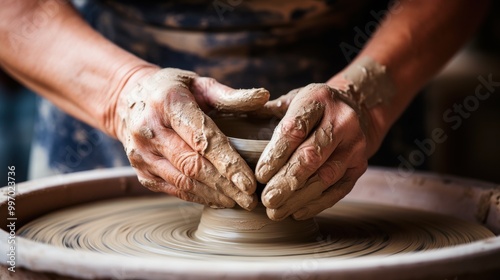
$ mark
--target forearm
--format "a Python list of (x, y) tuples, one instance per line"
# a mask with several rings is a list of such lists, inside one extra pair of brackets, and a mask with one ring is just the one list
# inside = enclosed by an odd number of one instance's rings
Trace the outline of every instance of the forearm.
[(0, 63), (3, 68), (23, 83), (67, 112), (89, 124), (115, 137), (114, 119), (114, 107), (119, 93), (130, 78), (138, 71), (152, 66), (146, 62), (119, 48), (100, 35), (84, 22), (70, 4), (65, 1), (35, 1), (1, 1), (0, 20), (0, 40), (2, 44), (0, 51)]
[[(385, 66), (390, 79), (394, 86), (394, 95), (386, 102), (382, 103), (367, 109), (375, 129), (373, 133), (377, 139), (373, 142), (380, 142), (391, 126), (404, 110), (421, 87), (428, 82), (472, 34), (479, 24), (486, 10), (488, 0), (473, 2), (440, 0), (442, 1), (412, 0), (410, 1), (400, 1), (388, 15), (366, 46), (353, 62), (354, 64), (364, 57), (370, 57), (379, 64)], [(329, 81), (330, 85), (338, 84), (345, 73), (341, 72)], [(368, 149), (369, 156), (375, 152), (379, 143)]]

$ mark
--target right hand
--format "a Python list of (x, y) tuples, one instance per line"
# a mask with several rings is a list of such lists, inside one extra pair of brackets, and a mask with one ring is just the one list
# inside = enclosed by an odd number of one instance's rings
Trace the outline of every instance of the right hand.
[(267, 185), (262, 192), (262, 202), (267, 209), (267, 214), (270, 219), (278, 221), (290, 216), (297, 220), (309, 219), (326, 209), (332, 206), (350, 192), (358, 178), (363, 174), (367, 166), (367, 140), (365, 131), (361, 124), (361, 120), (353, 101), (349, 100), (342, 87), (323, 84), (312, 84), (293, 91), (267, 104), (259, 112), (264, 115), (269, 114), (282, 118), (275, 130), (271, 139), (262, 154), (256, 168), (256, 177), (259, 182)]
[(131, 164), (136, 171), (140, 182), (149, 189), (174, 195), (181, 199), (219, 208), (233, 207), (235, 202), (243, 208), (249, 210), (253, 209), (258, 202), (255, 193), (256, 181), (253, 172), (241, 157), (230, 145), (227, 138), (217, 127), (210, 117), (204, 113), (210, 110), (238, 113), (252, 111), (263, 106), (269, 100), (269, 92), (263, 89), (235, 90), (219, 83), (213, 79), (199, 76), (192, 72), (171, 68), (163, 69), (155, 68), (140, 74), (135, 85), (126, 85), (117, 100), (115, 123), (116, 136), (123, 144)]

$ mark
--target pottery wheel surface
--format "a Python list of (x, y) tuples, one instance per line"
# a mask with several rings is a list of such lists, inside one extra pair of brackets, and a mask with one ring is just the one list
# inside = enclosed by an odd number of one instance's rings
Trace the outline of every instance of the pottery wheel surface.
[(203, 207), (182, 201), (173, 197), (161, 196), (159, 197), (144, 197), (122, 198), (92, 203), (65, 209), (51, 213), (33, 221), (21, 228), (17, 233), (21, 236), (39, 242), (72, 249), (99, 252), (104, 254), (162, 258), (163, 257), (175, 257), (197, 259), (228, 259), (253, 260), (303, 258), (308, 254), (317, 258), (337, 258), (342, 259), (373, 255), (388, 255), (441, 248), (470, 242), (495, 236), (489, 230), (479, 225), (447, 216), (401, 208), (346, 201), (341, 202), (320, 214), (315, 220), (319, 230), (313, 238), (309, 240), (288, 238), (276, 239), (271, 242), (233, 242), (230, 235), (239, 233), (225, 230), (229, 236), (227, 240), (206, 239), (197, 232)]

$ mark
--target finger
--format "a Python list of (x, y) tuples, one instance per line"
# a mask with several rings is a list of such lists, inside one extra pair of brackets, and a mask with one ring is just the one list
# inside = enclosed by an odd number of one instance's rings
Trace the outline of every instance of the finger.
[(203, 97), (205, 102), (199, 102), (199, 104), (205, 103), (218, 110), (219, 111), (236, 113), (253, 111), (262, 107), (268, 101), (270, 96), (269, 91), (263, 88), (241, 89), (234, 89), (218, 82), (214, 78), (198, 77), (193, 80), (190, 88), (196, 98)]
[(278, 98), (274, 100), (268, 101), (263, 107), (256, 110), (247, 114), (251, 117), (262, 118), (271, 118), (276, 117), (280, 119), (284, 117), (290, 105), (290, 104), (297, 94), (302, 88), (298, 88), (291, 91), (285, 95), (283, 95)]
[(340, 143), (331, 154), (326, 162), (320, 166), (314, 174), (297, 190), (290, 191), (286, 188), (279, 188), (285, 196), (280, 199), (284, 202), (276, 207), (269, 207), (268, 216), (274, 220), (279, 220), (283, 219), (307, 205), (309, 202), (319, 198), (323, 192), (346, 176), (346, 172), (349, 168), (354, 169), (356, 168), (362, 170), (359, 176), (366, 170), (366, 158), (364, 153), (366, 144), (363, 133), (358, 130), (347, 130), (353, 135), (348, 135), (344, 143)]
[(347, 195), (351, 191), (355, 184), (358, 178), (363, 174), (366, 169), (366, 166), (359, 167), (348, 169), (344, 177), (344, 178), (329, 188), (317, 199), (310, 202), (307, 206), (300, 209), (293, 214), (293, 218), (297, 220), (303, 220), (311, 218), (315, 216), (324, 210), (331, 207)]
[(323, 192), (336, 183), (344, 176), (347, 169), (345, 164), (342, 162), (348, 162), (352, 161), (351, 156), (353, 153), (349, 150), (345, 149), (340, 151), (333, 153), (325, 163), (317, 170), (316, 174), (312, 175), (298, 190), (289, 192), (285, 198), (284, 203), (275, 207), (268, 208), (267, 212), (270, 219), (275, 220), (282, 220), (298, 210), (321, 196)]
[[(327, 162), (317, 170), (319, 171), (312, 176), (297, 190), (292, 190), (278, 186), (278, 199), (281, 199), (281, 203), (274, 206), (269, 206), (267, 212), (270, 219), (275, 220), (282, 220), (298, 210), (321, 196), (323, 192), (333, 185), (344, 176), (346, 169), (344, 162), (349, 161), (349, 154), (344, 151), (344, 152), (332, 154)], [(276, 201), (276, 198), (270, 198), (271, 203), (272, 202)], [(267, 200), (263, 205), (270, 205)], [(329, 174), (326, 176), (322, 175), (324, 174)]]
[(263, 152), (258, 162), (256, 169), (256, 176), (258, 181), (262, 183), (266, 183), (281, 169), (298, 146), (307, 138), (309, 134), (322, 117), (324, 112), (325, 106), (316, 100), (312, 93), (319, 90), (330, 90), (325, 87), (313, 84), (302, 89), (293, 100), (285, 116), (278, 125), (269, 143)]
[[(262, 194), (262, 201), (265, 206), (269, 208), (278, 208), (289, 201), (288, 200), (295, 192), (303, 187), (308, 179), (314, 173), (327, 161), (339, 144), (340, 139), (343, 139), (342, 130), (333, 132), (333, 125), (325, 117), (313, 134), (296, 150), (285, 165), (281, 169), (268, 183)], [(349, 155), (344, 153), (337, 153), (342, 161), (346, 160)]]
[[(234, 207), (234, 201), (221, 193), (213, 190), (203, 184), (189, 178), (181, 173), (169, 162), (164, 158), (149, 152), (145, 152), (137, 147), (141, 145), (141, 138), (136, 138), (127, 150), (127, 155), (132, 166), (136, 170), (139, 179), (142, 184), (151, 190), (157, 192), (164, 192), (178, 197), (187, 201), (191, 201), (207, 205), (221, 207)], [(208, 193), (208, 188), (211, 191)]]
[(167, 106), (169, 106), (167, 112), (170, 112), (168, 116), (168, 121), (171, 126), (186, 143), (195, 151), (209, 160), (218, 171), (222, 175), (229, 180), (244, 193), (253, 194), (256, 188), (256, 182), (252, 171), (241, 157), (231, 146), (226, 136), (218, 129), (213, 120), (203, 113), (194, 100), (191, 94), (185, 88), (177, 88), (178, 93), (168, 95)]
[(268, 217), (272, 220), (279, 221), (284, 219), (296, 211), (301, 208), (309, 202), (320, 197), (323, 191), (328, 188), (328, 185), (321, 180), (316, 174), (305, 183), (305, 187), (301, 189), (294, 193), (292, 197), (282, 206), (278, 208), (268, 208), (266, 209)]
[(178, 170), (166, 159), (156, 159), (151, 166), (152, 172), (167, 182), (169, 182), (176, 188), (177, 196), (182, 199), (187, 200), (179, 195), (187, 194), (191, 194), (199, 198), (204, 201), (203, 204), (208, 205), (214, 204), (226, 207), (234, 207), (234, 201), (228, 197), (219, 192), (213, 191), (213, 189), (198, 181), (185, 175)]
[[(215, 200), (208, 200), (207, 198), (195, 195), (196, 194), (186, 192), (179, 190), (173, 186), (164, 181), (160, 178), (155, 179), (141, 179), (140, 182), (146, 187), (152, 190), (155, 189), (159, 192), (163, 192), (177, 197), (180, 199), (191, 202), (208, 206), (212, 208), (230, 208), (231, 206), (216, 203)], [(161, 190), (157, 186), (164, 186)], [(155, 187), (149, 187), (153, 185)]]
[(209, 161), (193, 150), (171, 129), (163, 129), (158, 131), (159, 137), (154, 139), (169, 139), (169, 143), (165, 144), (157, 140), (152, 140), (156, 150), (161, 154), (181, 173), (200, 182), (208, 187), (207, 191), (215, 193), (221, 193), (237, 202), (243, 208), (249, 210), (253, 209), (257, 203), (257, 199), (255, 194), (251, 195), (247, 194), (236, 188), (234, 184), (224, 177), (220, 175), (218, 171)]
[(138, 173), (139, 182), (146, 187), (152, 191), (159, 192), (163, 192), (177, 197), (183, 200), (196, 203), (206, 205), (215, 208), (222, 208), (233, 207), (229, 205), (234, 205), (234, 202), (231, 200), (225, 200), (223, 199), (218, 203), (217, 199), (213, 198), (208, 198), (204, 196), (199, 196), (194, 193), (187, 192), (179, 189), (173, 185), (165, 181), (164, 179), (149, 173), (145, 174), (144, 172)]
[(165, 192), (178, 197), (184, 200), (191, 201), (195, 201), (207, 205), (215, 204), (216, 205), (226, 207), (234, 207), (234, 201), (221, 193), (213, 191), (211, 188), (183, 174), (178, 170), (166, 159), (150, 153), (144, 153), (141, 157), (142, 163), (141, 161), (140, 173), (142, 178), (149, 178), (147, 182), (147, 186), (150, 190)]
[(157, 159), (151, 167), (151, 172), (160, 178), (167, 182), (170, 182), (170, 186), (174, 186), (174, 189), (168, 188), (158, 189), (161, 191), (173, 194), (183, 200), (196, 202), (211, 206), (213, 205), (232, 208), (235, 204), (233, 200), (221, 193), (215, 191), (208, 186), (194, 179), (187, 176), (178, 170), (169, 162), (165, 159)]

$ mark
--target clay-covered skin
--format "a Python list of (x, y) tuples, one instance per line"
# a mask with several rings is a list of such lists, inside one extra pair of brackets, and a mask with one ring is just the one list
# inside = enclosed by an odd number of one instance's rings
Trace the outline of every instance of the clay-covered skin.
[(264, 115), (284, 116), (277, 127), (270, 142), (262, 154), (256, 168), (256, 176), (258, 181), (267, 185), (262, 194), (262, 202), (267, 208), (267, 215), (273, 220), (281, 220), (291, 215), (296, 219), (308, 219), (333, 205), (349, 193), (357, 180), (367, 168), (367, 158), (372, 152), (375, 140), (367, 139), (367, 135), (372, 135), (370, 115), (366, 110), (383, 103), (389, 103), (394, 93), (393, 87), (386, 73), (385, 68), (367, 57), (348, 67), (334, 84), (312, 84), (294, 91), (276, 100), (268, 102), (259, 112)]
[(291, 102), (297, 94), (302, 88), (298, 88), (293, 90), (288, 93), (266, 103), (263, 107), (251, 112), (248, 114), (250, 117), (263, 118), (272, 118), (274, 117), (280, 119), (284, 117), (289, 107)]
[(227, 138), (207, 115), (210, 110), (222, 110), (226, 112), (244, 112), (262, 107), (269, 100), (269, 93), (264, 89), (254, 89), (236, 90), (223, 85), (210, 78), (198, 77), (195, 73), (171, 68), (165, 69), (151, 69), (132, 85), (125, 86), (117, 105), (117, 135), (123, 144), (131, 164), (137, 172), (140, 182), (151, 190), (172, 194), (182, 199), (218, 208), (233, 207), (235, 202), (243, 208), (249, 210), (253, 209), (258, 201), (255, 195), (256, 182), (253, 172), (241, 157), (230, 145)]
[[(361, 58), (358, 62), (352, 65), (345, 70), (343, 74), (349, 88), (343, 90), (348, 96), (349, 99), (354, 99), (359, 111), (363, 105), (368, 109), (381, 103), (388, 103), (395, 93), (395, 88), (389, 77), (386, 73), (386, 67), (379, 64), (372, 59), (366, 56)], [(355, 92), (359, 94), (354, 94)]]

